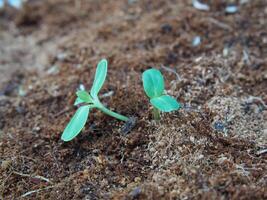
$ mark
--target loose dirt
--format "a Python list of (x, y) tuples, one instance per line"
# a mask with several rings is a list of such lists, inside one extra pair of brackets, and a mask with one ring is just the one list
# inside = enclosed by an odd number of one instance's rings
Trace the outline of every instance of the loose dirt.
[[(9, 8), (0, 12), (0, 164), (0, 199), (256, 199), (267, 199), (267, 109), (267, 20), (267, 2), (263, 0), (247, 1), (202, 1), (210, 4), (210, 11), (200, 11), (192, 6), (191, 1), (164, 0), (152, 1), (96, 1), (35, 0), (28, 3), (19, 11)], [(85, 128), (73, 141), (66, 143), (60, 140), (61, 133), (75, 111), (74, 103), (76, 90), (82, 83), (88, 90), (93, 80), (96, 65), (101, 58), (106, 58), (109, 63), (108, 76), (100, 95), (103, 103), (116, 112), (136, 118), (136, 126), (127, 134), (122, 133), (124, 123), (96, 111), (91, 113)], [(159, 68), (164, 74), (167, 92), (177, 98), (183, 107), (177, 112), (162, 114), (162, 119), (158, 122), (151, 120), (151, 108), (142, 88), (141, 77), (142, 72), (151, 67)], [(226, 14), (224, 8), (231, 3), (239, 4), (238, 13)], [(201, 42), (197, 47), (191, 44), (196, 35), (201, 37)]]

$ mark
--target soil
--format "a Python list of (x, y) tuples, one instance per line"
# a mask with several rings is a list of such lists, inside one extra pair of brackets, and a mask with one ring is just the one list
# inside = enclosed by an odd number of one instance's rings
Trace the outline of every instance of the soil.
[[(267, 4), (266, 0), (242, 1), (203, 1), (210, 5), (210, 11), (202, 11), (193, 7), (191, 1), (165, 0), (152, 1), (130, 0), (126, 1), (92, 0), (84, 1), (48, 0), (43, 1), (33, 0), (27, 2), (21, 10), (6, 8), (0, 11), (0, 191), (0, 199), (179, 199), (267, 199), (267, 20)], [(60, 140), (61, 133), (76, 109), (73, 105), (77, 88), (82, 84), (89, 90), (94, 77), (95, 67), (101, 58), (106, 58), (109, 63), (108, 76), (100, 95), (103, 103), (116, 112), (136, 118), (136, 125), (126, 134), (122, 134), (125, 124), (98, 111), (92, 111), (85, 128), (73, 141), (65, 143)], [(156, 122), (151, 117), (152, 108), (142, 88), (141, 77), (142, 72), (151, 67), (159, 68), (164, 75), (167, 93), (177, 98), (183, 107), (178, 111), (162, 114), (160, 121)], [(225, 13), (225, 6), (233, 3), (239, 5), (239, 10), (234, 14)], [(196, 36), (201, 36), (201, 44), (191, 45)]]

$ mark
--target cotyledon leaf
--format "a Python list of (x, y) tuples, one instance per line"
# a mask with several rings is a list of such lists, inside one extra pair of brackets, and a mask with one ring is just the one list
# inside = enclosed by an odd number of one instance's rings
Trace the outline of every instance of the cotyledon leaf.
[(162, 75), (160, 71), (156, 69), (148, 69), (150, 70), (146, 70), (142, 75), (143, 86), (146, 94), (147, 94), (148, 97), (152, 98), (157, 97), (162, 95), (164, 90), (164, 80)]
[(62, 140), (66, 142), (71, 140), (79, 134), (85, 125), (86, 122), (89, 114), (90, 106), (81, 106), (76, 112), (75, 114), (70, 121), (66, 127), (61, 137)]
[(172, 111), (177, 110), (181, 107), (180, 105), (176, 100), (176, 99), (168, 95), (161, 95), (163, 96), (156, 97), (151, 99), (150, 101), (152, 105), (161, 111), (166, 112), (168, 112)]
[(108, 64), (106, 59), (102, 59), (98, 64), (97, 67), (94, 80), (93, 85), (91, 89), (90, 93), (93, 98), (97, 98), (97, 96), (99, 92), (103, 85), (106, 78), (107, 72), (107, 68)]

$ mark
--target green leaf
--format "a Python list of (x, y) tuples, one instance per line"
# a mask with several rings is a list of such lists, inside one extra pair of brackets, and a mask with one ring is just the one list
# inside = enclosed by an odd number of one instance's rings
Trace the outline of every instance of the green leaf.
[(97, 67), (95, 77), (92, 88), (91, 89), (90, 93), (93, 98), (97, 98), (97, 96), (100, 90), (103, 85), (106, 78), (107, 72), (107, 68), (108, 64), (106, 59), (102, 59), (98, 64)]
[(88, 103), (92, 102), (92, 99), (88, 92), (87, 92), (83, 90), (79, 91), (77, 91), (76, 94), (78, 97), (80, 99), (84, 102)]
[(143, 85), (145, 92), (146, 93), (148, 97), (152, 98), (157, 97), (162, 95), (164, 90), (164, 80), (162, 75), (160, 71), (156, 69), (148, 69), (150, 70), (146, 70), (142, 75)]
[(153, 98), (150, 100), (151, 104), (155, 107), (161, 111), (165, 112), (169, 112), (172, 111), (177, 110), (181, 107), (179, 103), (176, 100), (176, 99), (168, 95), (161, 95), (163, 96)]
[(76, 106), (82, 103), (85, 103), (83, 100), (78, 97), (77, 97), (74, 103), (75, 107)]
[(70, 121), (66, 127), (61, 137), (62, 140), (66, 142), (71, 140), (79, 134), (83, 128), (87, 120), (89, 113), (90, 106), (81, 106), (76, 112), (75, 114)]

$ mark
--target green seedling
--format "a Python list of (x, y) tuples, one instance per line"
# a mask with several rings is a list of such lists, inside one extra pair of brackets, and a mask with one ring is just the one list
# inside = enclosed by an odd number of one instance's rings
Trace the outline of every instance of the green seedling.
[(181, 107), (179, 103), (176, 100), (176, 99), (168, 95), (164, 94), (164, 79), (160, 71), (156, 69), (150, 69), (146, 71), (142, 74), (142, 78), (144, 90), (146, 94), (150, 99), (150, 102), (153, 106), (153, 117), (156, 121), (160, 119), (160, 111), (165, 112), (170, 112), (176, 110), (177, 110)]
[(98, 63), (96, 71), (95, 77), (92, 88), (91, 87), (90, 93), (84, 90), (80, 90), (76, 92), (77, 97), (75, 102), (74, 105), (78, 105), (79, 107), (75, 114), (70, 121), (66, 127), (61, 137), (62, 141), (69, 141), (76, 137), (81, 131), (85, 125), (91, 109), (95, 108), (100, 110), (104, 112), (106, 114), (116, 118), (123, 121), (127, 121), (129, 119), (128, 118), (124, 116), (114, 112), (106, 108), (100, 101), (98, 97), (98, 94), (103, 85), (106, 78), (107, 72), (107, 68), (108, 64), (106, 59), (103, 59)]

